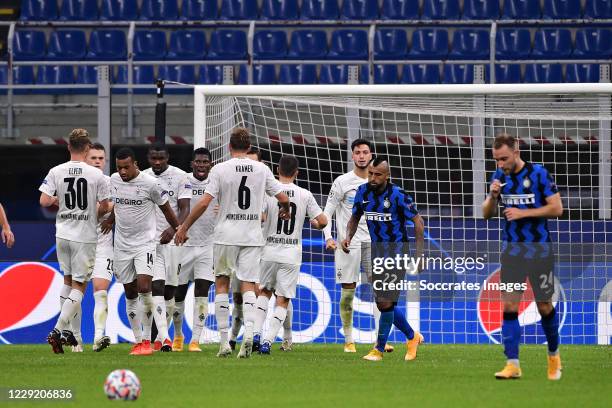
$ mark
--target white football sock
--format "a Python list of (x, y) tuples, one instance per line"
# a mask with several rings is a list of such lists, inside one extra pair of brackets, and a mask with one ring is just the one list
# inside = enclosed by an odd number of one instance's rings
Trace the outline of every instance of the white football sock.
[[(173, 322), (174, 326), (174, 338), (177, 338), (177, 336), (183, 336), (183, 331), (182, 329), (184, 317), (185, 302), (183, 301), (181, 302), (175, 302), (174, 307), (174, 311), (172, 315)], [(195, 310), (197, 309), (194, 304), (194, 318), (195, 316)], [(195, 326), (195, 319), (193, 323)]]
[(266, 342), (273, 343), (279, 331), (281, 326), (286, 318), (287, 314), (287, 309), (280, 306), (276, 306), (269, 325), (264, 337), (263, 341)]
[(191, 340), (191, 342), (195, 342), (199, 343), (200, 339), (205, 323), (208, 312), (208, 297), (194, 297), (193, 322), (193, 330)]
[(245, 339), (252, 339), (253, 335), (253, 329), (255, 317), (255, 304), (257, 300), (254, 291), (248, 291), (243, 293), (243, 310), (245, 331), (244, 336)]
[(255, 305), (255, 310), (253, 331), (254, 335), (261, 335), (263, 326), (267, 316), (267, 312), (268, 308), (269, 300), (266, 296), (260, 295), (257, 299)]
[(57, 324), (55, 328), (59, 330), (64, 330), (70, 327), (72, 321), (80, 308), (83, 297), (83, 293), (76, 289), (72, 289), (68, 296), (65, 300), (61, 310), (59, 318)]
[(346, 289), (342, 288), (341, 292), (340, 307), (340, 315), (343, 327), (344, 334), (345, 338), (345, 343), (353, 343), (352, 331), (353, 323), (353, 302), (355, 293), (355, 289)]
[(73, 288), (69, 285), (63, 284), (61, 289), (60, 292), (60, 311), (66, 299), (69, 295), (72, 289)]
[(94, 292), (94, 299), (95, 303), (93, 317), (94, 315), (94, 324), (95, 328), (94, 341), (100, 338), (104, 335), (108, 311), (108, 301), (107, 299), (108, 295), (106, 290), (101, 290)]
[(238, 304), (234, 303), (234, 307), (232, 313), (232, 318), (231, 335), (230, 340), (236, 341), (243, 323), (243, 308), (242, 304)]
[(283, 333), (283, 339), (286, 340), (292, 340), (292, 323), (293, 307), (292, 300), (289, 300), (287, 311), (285, 319), (283, 323), (284, 332)]
[(138, 298), (130, 299), (126, 299), (126, 312), (130, 326), (134, 334), (136, 343), (142, 342), (141, 314), (138, 308), (139, 300)]
[[(80, 344), (82, 344), (82, 336), (81, 332), (82, 320), (82, 301), (81, 301), (71, 322), (71, 325), (73, 333), (75, 337)], [(81, 293), (80, 290), (79, 293)]]
[(220, 344), (225, 344), (228, 340), (229, 316), (229, 298), (228, 294), (222, 293), (224, 294), (217, 294), (215, 297), (215, 314), (220, 335)]
[(146, 293), (139, 293), (138, 296), (140, 302), (141, 312), (141, 318), (143, 329), (143, 340), (151, 341), (151, 330), (153, 318), (153, 311), (154, 305), (153, 301), (152, 292), (148, 292)]
[(169, 338), (168, 333), (168, 327), (166, 309), (166, 301), (164, 300), (164, 296), (153, 296), (154, 310), (153, 314), (157, 328), (158, 332), (157, 338), (163, 342), (164, 340)]

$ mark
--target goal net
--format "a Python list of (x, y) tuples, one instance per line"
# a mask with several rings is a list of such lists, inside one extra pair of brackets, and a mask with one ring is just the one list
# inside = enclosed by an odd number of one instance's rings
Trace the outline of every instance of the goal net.
[[(249, 128), (253, 144), (262, 151), (263, 161), (275, 171), (283, 153), (298, 157), (300, 168), (297, 184), (311, 191), (323, 209), (334, 178), (352, 169), (350, 142), (360, 137), (373, 142), (375, 155), (385, 155), (390, 161), (392, 182), (409, 192), (425, 222), (425, 256), (436, 259), (419, 276), (409, 278), (416, 283), (400, 299), (398, 307), (405, 311), (412, 326), (422, 332), (429, 343), (485, 343), (500, 342), (502, 303), (495, 285), (499, 282), (499, 259), (502, 219), (483, 220), (481, 207), (496, 167), (491, 146), (494, 136), (503, 132), (519, 137), (521, 156), (525, 161), (544, 165), (557, 184), (565, 210), (562, 217), (547, 222), (557, 257), (554, 301), (561, 320), (562, 343), (609, 343), (612, 335), (612, 273), (610, 243), (612, 238), (611, 147), (610, 130), (612, 84), (540, 85), (392, 85), (300, 86), (199, 86), (195, 88), (195, 147), (207, 146), (212, 152), (215, 163), (229, 158), (229, 134), (236, 125)], [(322, 233), (305, 227), (303, 235), (303, 259), (297, 297), (294, 301), (293, 326), (295, 342), (343, 342), (343, 335), (339, 312), (340, 285), (335, 284), (334, 254), (326, 252)], [(355, 301), (353, 335), (357, 342), (375, 342), (372, 291), (362, 274)], [(544, 343), (532, 289), (528, 288), (521, 303), (519, 316), (525, 343)], [(394, 329), (390, 340), (403, 340), (402, 335)], [(210, 319), (207, 333), (215, 333), (214, 319)]]

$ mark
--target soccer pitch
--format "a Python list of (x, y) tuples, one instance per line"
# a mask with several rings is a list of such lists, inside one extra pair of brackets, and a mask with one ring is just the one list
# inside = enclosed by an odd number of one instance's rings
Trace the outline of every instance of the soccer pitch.
[[(70, 388), (75, 396), (71, 402), (46, 402), (45, 406), (60, 405), (92, 407), (117, 405), (123, 402), (108, 401), (103, 390), (104, 379), (113, 369), (126, 368), (135, 372), (142, 383), (142, 392), (135, 404), (148, 407), (220, 407), (253, 406), (277, 407), (366, 406), (372, 407), (427, 406), (466, 407), (494, 406), (513, 407), (563, 407), (609, 407), (612, 403), (612, 348), (608, 346), (561, 346), (564, 370), (562, 380), (554, 383), (546, 379), (546, 346), (521, 346), (522, 380), (496, 381), (492, 375), (506, 362), (500, 345), (422, 345), (417, 360), (410, 362), (403, 361), (404, 345), (395, 343), (396, 350), (377, 363), (364, 361), (360, 358), (368, 351), (368, 345), (359, 345), (357, 354), (343, 354), (341, 345), (318, 344), (294, 345), (294, 351), (285, 353), (278, 351), (278, 342), (269, 356), (254, 355), (248, 360), (228, 359), (216, 358), (217, 345), (204, 345), (202, 353), (156, 353), (151, 356), (128, 356), (129, 345), (115, 345), (101, 353), (93, 353), (88, 344), (85, 354), (76, 354), (67, 350), (65, 355), (53, 355), (48, 345), (9, 345), (0, 347), (0, 386), (5, 388)], [(22, 407), (42, 405), (40, 401), (30, 402), (22, 401), (11, 405)]]

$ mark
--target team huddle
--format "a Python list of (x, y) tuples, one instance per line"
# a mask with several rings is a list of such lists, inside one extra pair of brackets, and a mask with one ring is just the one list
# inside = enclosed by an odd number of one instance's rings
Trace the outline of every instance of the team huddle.
[[(364, 279), (373, 284), (372, 258), (408, 250), (407, 223), (414, 226), (416, 259), (424, 255), (424, 223), (411, 196), (390, 181), (389, 162), (381, 156), (374, 158), (372, 143), (361, 138), (352, 142), (353, 170), (335, 179), (323, 210), (311, 192), (294, 184), (299, 172), (299, 159), (285, 154), (278, 162), (278, 180), (251, 146), (248, 129), (237, 128), (232, 131), (229, 144), (230, 159), (213, 166), (212, 155), (206, 148), (194, 149), (190, 174), (168, 164), (169, 154), (164, 145), (152, 145), (148, 152), (149, 169), (141, 171), (131, 148), (118, 149), (115, 156), (116, 174), (104, 176), (105, 154), (103, 145), (91, 144), (86, 129), (74, 129), (69, 138), (70, 161), (52, 168), (40, 187), (42, 206), (58, 205), (56, 221), (57, 257), (65, 279), (60, 295), (61, 310), (56, 326), (46, 338), (55, 353), (64, 353), (63, 346), (70, 345), (75, 352), (84, 351), (81, 335), (81, 304), (87, 284), (91, 279), (94, 291), (94, 351), (100, 352), (111, 345), (106, 335), (107, 291), (113, 278), (124, 287), (127, 317), (135, 339), (131, 355), (149, 355), (155, 352), (183, 351), (185, 341), (182, 330), (188, 284), (194, 282), (193, 332), (187, 350), (200, 352), (200, 339), (208, 313), (209, 290), (214, 283), (214, 311), (220, 336), (218, 358), (233, 355), (241, 329), (243, 333), (238, 358), (249, 358), (253, 352), (269, 355), (278, 334), (283, 327), (281, 350), (288, 351), (292, 349), (291, 324), (302, 257), (302, 231), (307, 217), (312, 227), (324, 232), (326, 249), (334, 251), (336, 283), (341, 285), (340, 311), (345, 353), (357, 352), (352, 334), (354, 297), (357, 283)], [(494, 215), (501, 200), (506, 221), (504, 253), (502, 257), (502, 281), (531, 280), (534, 287), (542, 272), (551, 278), (537, 302), (549, 348), (548, 378), (560, 379), (561, 365), (558, 350), (558, 322), (552, 302), (554, 261), (551, 253), (526, 262), (512, 242), (549, 243), (545, 219), (558, 216), (562, 208), (556, 187), (544, 167), (521, 161), (512, 136), (498, 136), (493, 147), (498, 170), (492, 178), (489, 198), (483, 204), (485, 219)], [(405, 361), (414, 360), (425, 337), (411, 326), (397, 306), (399, 293), (374, 290), (377, 342), (363, 359), (377, 362), (394, 349), (387, 341), (393, 325), (406, 336)], [(520, 378), (518, 347), (520, 336), (517, 314), (521, 294), (504, 294), (503, 341), (508, 364), (495, 378)], [(405, 278), (405, 270), (390, 271), (394, 280)], [(269, 301), (274, 294), (276, 300), (267, 325)], [(337, 240), (332, 237), (331, 221), (335, 216)], [(542, 234), (517, 234), (517, 227)], [(174, 339), (169, 338), (169, 328), (174, 325)], [(524, 198), (515, 202), (513, 196)]]

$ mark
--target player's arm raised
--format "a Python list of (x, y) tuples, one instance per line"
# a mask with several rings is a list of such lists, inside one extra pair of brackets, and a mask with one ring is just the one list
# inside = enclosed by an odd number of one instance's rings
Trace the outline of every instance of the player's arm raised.
[(494, 179), (490, 186), (490, 192), (485, 200), (482, 205), (483, 215), (484, 219), (489, 219), (497, 214), (498, 202), (501, 190), (501, 184), (498, 179)]

